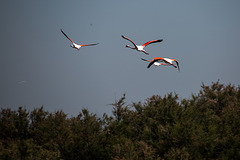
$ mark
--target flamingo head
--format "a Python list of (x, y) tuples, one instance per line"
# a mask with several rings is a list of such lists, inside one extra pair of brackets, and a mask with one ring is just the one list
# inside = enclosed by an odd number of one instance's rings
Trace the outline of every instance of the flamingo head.
[(180, 71), (179, 64), (177, 60), (173, 59), (172, 60), (176, 62), (177, 66), (174, 65), (175, 68), (178, 68), (179, 73)]
[(75, 45), (71, 44), (70, 47), (74, 48), (74, 46)]
[(124, 47), (130, 48), (132, 48), (128, 45), (127, 45)]

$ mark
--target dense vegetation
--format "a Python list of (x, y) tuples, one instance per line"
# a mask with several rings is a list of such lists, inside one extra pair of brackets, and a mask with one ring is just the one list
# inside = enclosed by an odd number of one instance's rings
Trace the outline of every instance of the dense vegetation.
[(119, 100), (112, 104), (113, 110), (111, 116), (105, 114), (100, 118), (86, 109), (82, 109), (78, 116), (69, 118), (64, 112), (58, 111), (51, 113), (45, 111), (43, 107), (35, 109), (30, 112), (21, 107), (16, 111), (2, 108), (0, 115), (0, 159), (22, 160), (63, 159), (67, 160), (78, 159), (90, 160), (99, 159), (116, 159), (114, 160), (127, 159), (129, 160), (136, 159), (240, 159), (240, 87), (236, 87), (230, 84), (226, 85), (220, 84), (219, 81), (209, 86), (202, 85), (200, 92), (188, 99), (180, 100), (177, 94), (170, 93), (163, 97), (156, 95), (149, 98), (144, 102), (133, 103), (129, 105), (125, 104), (125, 95)]

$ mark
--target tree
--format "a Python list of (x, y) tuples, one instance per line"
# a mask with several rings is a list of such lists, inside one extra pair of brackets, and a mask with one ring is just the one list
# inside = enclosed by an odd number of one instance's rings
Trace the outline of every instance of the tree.
[(131, 159), (210, 159), (240, 159), (240, 87), (236, 87), (230, 84), (228, 85), (220, 84), (218, 81), (209, 86), (202, 84), (201, 89), (197, 95), (192, 94), (192, 98), (179, 100), (177, 93), (169, 93), (162, 97), (158, 95), (154, 95), (148, 98), (143, 102), (134, 102), (131, 104), (126, 104), (126, 98), (125, 94), (117, 101), (112, 104), (113, 108), (112, 115), (104, 114), (102, 118), (98, 118), (96, 114), (91, 113), (86, 109), (82, 109), (78, 116), (69, 118), (63, 111), (58, 111), (51, 113), (44, 111), (43, 107), (35, 109), (30, 113), (21, 107), (16, 111), (9, 109), (1, 109), (0, 116), (0, 159), (57, 159), (67, 159), (71, 160), (78, 159), (112, 159), (116, 160)]

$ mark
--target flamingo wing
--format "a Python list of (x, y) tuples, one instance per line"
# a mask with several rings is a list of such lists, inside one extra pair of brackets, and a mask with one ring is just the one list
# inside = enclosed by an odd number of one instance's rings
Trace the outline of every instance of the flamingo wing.
[(123, 38), (131, 42), (135, 47), (136, 48), (137, 48), (136, 44), (131, 40), (128, 38), (122, 35), (122, 39)]
[(150, 68), (154, 63), (155, 62), (159, 60), (154, 60), (152, 61), (151, 61), (147, 67), (148, 68)]
[(96, 43), (94, 44), (83, 44), (79, 46), (91, 46), (99, 44), (100, 43)]
[(145, 43), (141, 46), (145, 46), (144, 47), (148, 45), (153, 43), (162, 42), (164, 40), (162, 39), (158, 40), (153, 40)]
[(150, 68), (153, 63), (154, 65), (154, 62), (160, 62), (164, 61), (165, 63), (164, 58), (159, 57), (155, 57), (149, 64), (147, 68)]
[(67, 38), (73, 43), (75, 43), (63, 32), (62, 28), (61, 31), (65, 36)]

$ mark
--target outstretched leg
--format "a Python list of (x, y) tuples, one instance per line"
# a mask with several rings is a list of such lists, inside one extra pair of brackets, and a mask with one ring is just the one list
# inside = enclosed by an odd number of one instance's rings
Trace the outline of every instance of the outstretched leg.
[(144, 51), (141, 52), (143, 52), (147, 55), (148, 55), (150, 54)]

